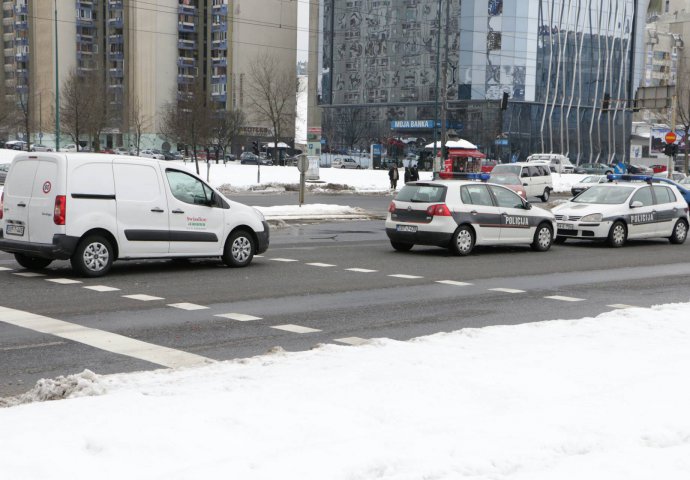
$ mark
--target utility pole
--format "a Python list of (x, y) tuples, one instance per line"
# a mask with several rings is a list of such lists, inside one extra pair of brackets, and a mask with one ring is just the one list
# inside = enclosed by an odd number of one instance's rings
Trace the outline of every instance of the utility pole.
[(442, 92), (441, 115), (441, 161), (445, 160), (445, 150), (447, 131), (447, 114), (448, 110), (447, 105), (447, 70), (449, 59), (449, 31), (450, 5), (450, 0), (446, 0), (446, 5), (444, 35), (444, 63), (442, 71)]
[(60, 149), (60, 103), (59, 99), (60, 95), (59, 90), (59, 69), (58, 46), (58, 33), (57, 10), (57, 0), (54, 0), (54, 8), (55, 48), (55, 145), (55, 150), (57, 153)]
[(437, 23), (437, 35), (436, 70), (435, 93), (435, 107), (433, 133), (433, 164), (432, 171), (435, 173), (440, 171), (440, 163), (437, 159), (438, 122), (439, 117), (438, 113), (439, 105), (439, 80), (440, 58), (440, 44), (441, 22), (441, 16), (442, 0), (438, 0)]

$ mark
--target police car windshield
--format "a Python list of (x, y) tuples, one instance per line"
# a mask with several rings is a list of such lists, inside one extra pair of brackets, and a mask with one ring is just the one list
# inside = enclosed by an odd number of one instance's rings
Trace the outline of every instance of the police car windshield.
[(620, 204), (624, 203), (635, 189), (635, 187), (615, 185), (617, 186), (600, 185), (594, 186), (585, 191), (571, 201), (575, 203), (602, 204)]
[(444, 202), (446, 194), (446, 187), (441, 185), (417, 184), (408, 184), (403, 187), (397, 195), (395, 199), (399, 201), (409, 202), (432, 203)]
[(504, 185), (520, 185), (521, 183), (517, 174), (513, 173), (502, 173), (498, 174), (491, 174), (489, 181), (493, 183)]
[(491, 174), (498, 173), (512, 173), (518, 175), (520, 174), (520, 166), (518, 165), (504, 164), (500, 165), (496, 165), (493, 169)]

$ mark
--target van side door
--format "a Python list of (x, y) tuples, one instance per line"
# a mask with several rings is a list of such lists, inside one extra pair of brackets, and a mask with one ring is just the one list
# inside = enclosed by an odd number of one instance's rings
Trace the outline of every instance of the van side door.
[(4, 192), (4, 199), (3, 222), (5, 226), (3, 234), (8, 239), (29, 242), (29, 206), (32, 194), (34, 180), (39, 160), (30, 158), (22, 158), (15, 161), (10, 170), (9, 175), (9, 182), (5, 185)]
[(225, 237), (225, 215), (229, 206), (215, 194), (213, 190), (201, 180), (186, 172), (166, 167), (164, 174), (167, 186), (166, 191), (170, 208), (169, 216), (170, 234), (170, 253), (209, 256), (221, 255), (224, 247)]

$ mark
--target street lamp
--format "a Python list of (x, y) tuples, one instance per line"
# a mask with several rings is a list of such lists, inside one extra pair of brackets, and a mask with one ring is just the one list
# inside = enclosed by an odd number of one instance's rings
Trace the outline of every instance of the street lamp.
[(57, 0), (54, 0), (54, 17), (55, 39), (55, 150), (56, 152), (60, 150), (60, 104), (59, 99), (60, 95), (59, 88), (59, 68), (58, 45), (58, 34), (57, 11)]
[(438, 0), (437, 23), (437, 41), (436, 64), (435, 96), (434, 111), (433, 143), (433, 150), (432, 169), (435, 173), (441, 169), (437, 165), (437, 127), (439, 120), (439, 87), (440, 55), (441, 21), (441, 16), (442, 0)]

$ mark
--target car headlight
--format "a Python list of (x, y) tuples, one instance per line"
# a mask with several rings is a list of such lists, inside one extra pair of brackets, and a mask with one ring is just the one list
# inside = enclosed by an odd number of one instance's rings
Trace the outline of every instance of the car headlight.
[(603, 219), (603, 215), (599, 213), (595, 214), (586, 215), (579, 220), (582, 222), (601, 222)]

